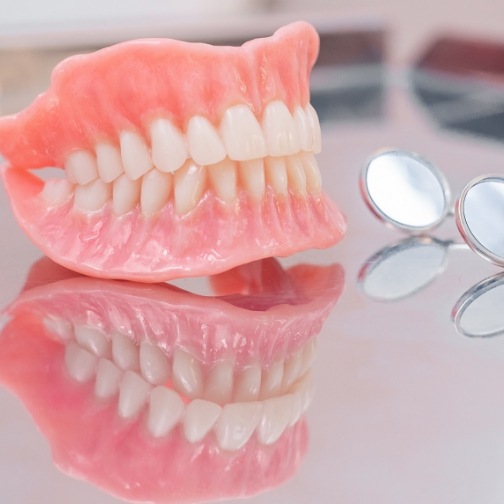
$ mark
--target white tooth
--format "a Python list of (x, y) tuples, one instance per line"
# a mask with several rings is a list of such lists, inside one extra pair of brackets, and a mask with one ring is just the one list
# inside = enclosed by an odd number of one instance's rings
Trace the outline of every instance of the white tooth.
[(60, 205), (64, 203), (69, 200), (74, 191), (74, 186), (66, 179), (49, 179), (44, 185), (42, 192), (42, 196), (47, 204)]
[(287, 172), (288, 182), (290, 187), (293, 191), (296, 196), (306, 196), (307, 192), (306, 182), (306, 178), (304, 170), (303, 163), (300, 156), (292, 156), (287, 159)]
[(112, 191), (111, 184), (105, 183), (99, 179), (97, 179), (83, 186), (77, 185), (75, 189), (74, 205), (78, 208), (87, 211), (96, 211), (101, 209), (112, 197)]
[(312, 368), (313, 363), (315, 359), (316, 349), (316, 340), (312, 339), (307, 343), (302, 351), (302, 364), (301, 375), (303, 375)]
[(207, 167), (209, 179), (218, 197), (227, 203), (232, 203), (236, 200), (237, 184), (236, 163), (228, 158), (218, 163)]
[(313, 154), (309, 153), (303, 153), (301, 157), (303, 164), (306, 180), (307, 187), (309, 191), (314, 194), (320, 193), (322, 184), (321, 174), (319, 169), (318, 164)]
[(204, 394), (204, 398), (215, 403), (224, 404), (230, 401), (233, 388), (234, 366), (234, 362), (230, 360), (224, 360), (226, 361), (217, 362), (212, 368), (206, 381), (206, 385)]
[(287, 171), (285, 157), (267, 157), (264, 162), (265, 164), (265, 174), (268, 185), (278, 194), (285, 196), (288, 194), (288, 184)]
[(245, 105), (237, 105), (228, 108), (224, 114), (220, 128), (220, 132), (223, 138), (228, 157), (233, 160), (243, 161), (266, 157), (267, 150), (264, 136), (258, 121), (250, 108)]
[(311, 151), (318, 154), (321, 150), (321, 130), (318, 115), (313, 107), (310, 103), (305, 107), (305, 111), (307, 115), (310, 128), (312, 135), (312, 146)]
[(245, 403), (238, 403), (228, 404), (224, 406), (221, 416), (217, 421), (214, 428), (218, 443), (222, 449), (231, 451), (240, 449), (247, 443), (260, 421), (262, 412), (262, 403), (258, 402), (249, 402)]
[(300, 142), (300, 148), (304, 151), (312, 151), (313, 139), (312, 130), (310, 126), (310, 122), (306, 112), (302, 107), (298, 106), (295, 109), (293, 116), (295, 124), (297, 129)]
[(157, 169), (163, 172), (173, 172), (183, 165), (188, 156), (186, 141), (184, 136), (169, 120), (163, 119), (157, 119), (151, 123), (150, 130), (153, 162)]
[(285, 103), (278, 101), (273, 101), (268, 104), (264, 112), (262, 123), (263, 130), (265, 135), (269, 156), (283, 156), (297, 153), (300, 149), (300, 144), (296, 125), (292, 116)]
[(98, 168), (94, 154), (88, 151), (80, 150), (71, 153), (65, 163), (66, 176), (71, 183), (82, 185), (87, 184), (93, 180), (98, 178)]
[(112, 145), (103, 143), (104, 144), (97, 144), (96, 147), (97, 164), (99, 177), (105, 182), (112, 182), (120, 176), (124, 171), (120, 152), (118, 148)]
[(194, 208), (200, 200), (204, 193), (206, 187), (205, 168), (189, 161), (174, 174), (174, 189), (175, 205), (177, 213), (182, 215), (188, 212)]
[(301, 374), (302, 364), (302, 351), (296, 351), (290, 358), (285, 361), (283, 378), (282, 391), (288, 391), (289, 389), (296, 380), (300, 378)]
[(215, 403), (200, 399), (195, 399), (188, 404), (186, 408), (183, 420), (183, 427), (185, 436), (188, 441), (192, 443), (198, 442), (202, 440), (212, 428), (222, 412), (222, 407)]
[(151, 434), (155, 437), (162, 437), (168, 434), (173, 427), (179, 422), (184, 412), (185, 407), (183, 402), (177, 393), (172, 390), (165, 387), (158, 386), (151, 391), (149, 401), (148, 428)]
[(202, 371), (199, 363), (194, 357), (181, 350), (177, 349), (174, 350), (172, 367), (173, 381), (177, 388), (189, 398), (193, 398), (197, 396), (201, 396), (202, 390)]
[(298, 421), (302, 414), (306, 412), (311, 402), (313, 395), (313, 381), (311, 373), (307, 373), (302, 379), (295, 383), (292, 389), (293, 403), (293, 417), (290, 425), (292, 425)]
[(125, 174), (121, 174), (113, 183), (113, 207), (115, 214), (120, 215), (126, 214), (135, 208), (140, 198), (141, 180), (132, 180)]
[(123, 418), (130, 418), (137, 414), (143, 407), (147, 403), (152, 386), (139, 375), (132, 371), (126, 371), (123, 375), (120, 384), (118, 407), (119, 415)]
[(237, 402), (243, 402), (256, 400), (259, 396), (261, 383), (261, 368), (257, 365), (253, 365), (242, 370), (238, 375), (236, 381), (234, 399)]
[(80, 346), (100, 357), (108, 357), (110, 354), (110, 342), (103, 333), (96, 329), (88, 326), (75, 326), (75, 337)]
[(95, 386), (94, 392), (96, 397), (103, 399), (107, 399), (113, 397), (119, 392), (119, 388), (122, 376), (122, 372), (114, 363), (107, 359), (101, 358), (98, 363), (97, 368)]
[(146, 380), (155, 385), (162, 385), (166, 383), (170, 375), (170, 368), (168, 359), (161, 349), (147, 342), (142, 342), (140, 345), (140, 368), (143, 376)]
[(142, 179), (141, 198), (141, 205), (142, 211), (146, 216), (150, 216), (156, 213), (163, 208), (170, 199), (173, 183), (173, 175), (169, 173), (163, 173), (154, 168), (146, 174)]
[(115, 333), (112, 337), (112, 351), (113, 359), (117, 366), (124, 371), (129, 370), (139, 370), (139, 354), (138, 349), (134, 342), (128, 337), (120, 333)]
[(73, 379), (81, 383), (84, 383), (90, 380), (94, 377), (97, 361), (97, 357), (79, 346), (76, 342), (72, 341), (65, 348), (65, 362), (68, 372)]
[(244, 161), (239, 163), (240, 178), (245, 188), (252, 197), (259, 199), (264, 195), (265, 187), (265, 176), (263, 162), (260, 158), (252, 161)]
[(258, 429), (258, 438), (261, 443), (268, 445), (277, 441), (292, 421), (295, 413), (294, 408), (294, 398), (292, 394), (288, 394), (277, 398), (268, 399), (263, 402), (263, 411), (261, 420)]
[(263, 399), (271, 397), (279, 394), (280, 393), (283, 376), (284, 369), (282, 361), (278, 361), (273, 364), (267, 370), (263, 372), (262, 380), (261, 393), (260, 397)]
[(222, 160), (226, 157), (226, 151), (223, 143), (214, 126), (205, 118), (201, 116), (193, 116), (189, 121), (186, 132), (188, 145), (191, 158), (198, 164), (205, 165), (214, 164)]
[(123, 131), (120, 135), (120, 143), (122, 163), (126, 174), (131, 180), (136, 180), (146, 173), (152, 168), (152, 164), (148, 147), (142, 137), (136, 133), (128, 131)]
[(54, 316), (49, 316), (43, 319), (44, 326), (49, 333), (54, 336), (57, 336), (59, 340), (64, 341), (68, 341), (72, 339), (73, 333), (73, 328), (72, 324), (68, 321)]

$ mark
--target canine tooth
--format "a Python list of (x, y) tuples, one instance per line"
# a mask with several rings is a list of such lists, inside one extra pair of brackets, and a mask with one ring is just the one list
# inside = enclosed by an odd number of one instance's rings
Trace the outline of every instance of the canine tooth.
[(175, 173), (174, 178), (174, 187), (175, 207), (178, 214), (185, 214), (194, 208), (200, 200), (204, 192), (206, 184), (206, 173), (204, 168), (188, 160), (184, 166)]
[(110, 342), (103, 333), (94, 328), (87, 326), (75, 326), (75, 339), (80, 345), (82, 347), (100, 357), (108, 357), (110, 354)]
[(300, 148), (304, 151), (312, 151), (313, 139), (312, 130), (310, 126), (310, 122), (306, 112), (302, 107), (298, 106), (295, 109), (293, 116), (295, 124), (297, 129), (300, 142)]
[(205, 165), (214, 164), (222, 160), (226, 157), (226, 151), (223, 143), (219, 135), (213, 125), (205, 118), (201, 116), (193, 116), (188, 122), (186, 134), (190, 155), (196, 164)]
[(245, 161), (265, 157), (267, 152), (264, 136), (258, 121), (250, 108), (245, 105), (237, 105), (228, 108), (224, 114), (220, 127), (220, 132), (224, 141), (227, 153), (230, 159), (240, 161)]
[(94, 377), (97, 361), (97, 357), (88, 351), (80, 347), (76, 342), (72, 341), (65, 346), (65, 363), (68, 372), (73, 379), (81, 383), (87, 382)]
[(303, 163), (304, 170), (306, 178), (306, 182), (308, 191), (315, 194), (321, 192), (322, 182), (320, 171), (316, 160), (314, 155), (310, 153), (303, 153), (301, 156)]
[(124, 171), (120, 152), (118, 148), (112, 145), (104, 143), (96, 144), (96, 153), (98, 172), (100, 178), (105, 182), (112, 182), (120, 176)]
[(294, 382), (301, 376), (302, 362), (302, 351), (297, 351), (290, 357), (285, 361), (282, 388), (283, 391), (288, 391)]
[(321, 150), (321, 130), (319, 121), (318, 116), (313, 106), (309, 103), (305, 108), (305, 111), (307, 115), (310, 128), (312, 135), (312, 146), (311, 151), (318, 154)]
[(121, 174), (113, 183), (113, 210), (118, 215), (122, 215), (127, 213), (134, 209), (139, 201), (141, 184), (141, 180), (132, 180), (125, 174)]
[(97, 368), (94, 392), (95, 396), (101, 399), (107, 399), (116, 395), (119, 391), (120, 383), (123, 373), (114, 363), (107, 359), (101, 358), (98, 363)]
[(178, 349), (174, 349), (172, 369), (173, 377), (173, 381), (177, 388), (184, 393), (187, 397), (192, 398), (197, 396), (201, 396), (202, 388), (202, 373), (200, 364), (196, 359), (187, 353)]
[(267, 370), (263, 372), (261, 389), (261, 393), (260, 397), (263, 399), (271, 397), (279, 394), (281, 387), (283, 377), (284, 367), (282, 361), (277, 361), (270, 366)]
[(286, 162), (284, 157), (267, 157), (264, 162), (265, 164), (265, 174), (268, 185), (278, 194), (285, 196), (288, 194), (288, 183)]
[(112, 353), (113, 359), (117, 366), (124, 371), (129, 370), (139, 370), (139, 354), (138, 349), (134, 342), (128, 337), (120, 333), (115, 333), (112, 337)]
[(268, 399), (263, 402), (263, 410), (261, 420), (258, 427), (258, 439), (262, 444), (269, 445), (277, 441), (293, 420), (294, 413), (294, 399), (292, 394), (288, 394), (277, 398)]
[(215, 425), (214, 430), (219, 444), (222, 449), (231, 451), (240, 449), (247, 443), (261, 419), (262, 409), (262, 403), (258, 402), (247, 402), (245, 403), (234, 403), (225, 405), (221, 415)]
[(256, 400), (259, 396), (261, 384), (261, 368), (257, 365), (253, 365), (242, 370), (237, 377), (235, 388), (234, 400), (238, 402), (243, 402)]
[(142, 342), (140, 345), (140, 367), (142, 375), (146, 380), (155, 385), (162, 385), (166, 383), (170, 375), (170, 368), (167, 356), (163, 352), (161, 349), (147, 342)]
[(80, 151), (75, 151), (70, 154), (65, 163), (66, 176), (71, 183), (82, 185), (87, 184), (98, 177), (98, 169), (95, 157), (91, 152), (84, 150), (78, 150)]
[(186, 408), (183, 420), (183, 427), (185, 436), (188, 441), (192, 443), (198, 442), (202, 440), (212, 428), (222, 412), (222, 407), (212, 402), (200, 399), (195, 399), (188, 404)]
[(141, 207), (144, 214), (148, 216), (155, 214), (166, 205), (170, 197), (173, 184), (173, 176), (169, 173), (162, 173), (156, 169), (152, 169), (142, 178), (141, 197)]
[(53, 335), (57, 336), (61, 341), (68, 341), (72, 339), (73, 333), (73, 328), (72, 324), (68, 321), (54, 316), (49, 316), (44, 318), (43, 324), (47, 331)]
[(218, 197), (227, 203), (234, 203), (236, 196), (237, 184), (236, 163), (228, 158), (226, 158), (222, 161), (213, 165), (207, 166), (208, 175), (211, 183)]
[(152, 386), (139, 375), (132, 371), (126, 371), (123, 375), (120, 383), (118, 407), (119, 415), (123, 418), (130, 418), (137, 414), (147, 402)]
[(307, 191), (306, 182), (306, 178), (302, 160), (299, 156), (292, 156), (287, 159), (287, 174), (289, 185), (292, 189), (295, 195), (300, 196), (306, 196)]
[(184, 135), (168, 120), (160, 118), (154, 121), (150, 124), (150, 129), (152, 152), (152, 160), (157, 169), (163, 172), (173, 172), (183, 165), (188, 156), (186, 141)]
[(254, 197), (259, 199), (264, 195), (265, 187), (265, 176), (263, 162), (260, 158), (252, 161), (244, 161), (239, 163), (240, 178), (248, 192)]
[(170, 389), (160, 386), (153, 389), (150, 393), (149, 401), (148, 428), (151, 434), (155, 437), (162, 437), (168, 434), (172, 428), (176, 425), (183, 415), (185, 407), (183, 402), (177, 393)]
[(46, 202), (50, 204), (59, 205), (65, 203), (69, 199), (73, 192), (74, 188), (72, 184), (66, 179), (49, 179), (44, 185), (42, 192), (42, 196)]
[(105, 183), (99, 179), (96, 179), (84, 186), (80, 185), (76, 186), (75, 190), (74, 203), (75, 206), (82, 210), (89, 211), (95, 211), (99, 210), (111, 199), (112, 193), (111, 184)]
[(224, 360), (226, 361), (217, 362), (212, 368), (206, 381), (206, 385), (204, 394), (204, 398), (215, 403), (224, 404), (230, 401), (233, 388), (234, 362), (230, 360)]
[(269, 155), (274, 156), (283, 156), (297, 153), (300, 149), (300, 143), (297, 130), (296, 125), (292, 116), (286, 105), (281, 101), (273, 101), (268, 104), (263, 115), (262, 125), (266, 140)]
[(122, 163), (126, 174), (132, 180), (136, 180), (146, 173), (152, 168), (152, 164), (149, 149), (142, 137), (136, 133), (129, 131), (123, 131), (120, 135), (120, 143)]

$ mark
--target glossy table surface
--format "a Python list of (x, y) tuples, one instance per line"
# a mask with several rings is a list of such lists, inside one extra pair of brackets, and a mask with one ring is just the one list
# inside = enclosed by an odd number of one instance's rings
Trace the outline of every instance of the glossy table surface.
[[(498, 141), (499, 124), (494, 115), (504, 105), (504, 90), (470, 80), (458, 86), (425, 74), (414, 82), (429, 93), (414, 92), (411, 75), (406, 70), (373, 65), (342, 67), (335, 75), (331, 91), (313, 95), (322, 120), (323, 150), (318, 159), (325, 189), (345, 213), (349, 230), (344, 240), (332, 249), (307, 251), (280, 261), (284, 268), (303, 263), (314, 265), (341, 264), (345, 277), (344, 291), (317, 336), (317, 350), (313, 370), (315, 385), (313, 400), (306, 414), (309, 437), (308, 449), (294, 474), (281, 484), (250, 498), (253, 503), (419, 503), (496, 504), (504, 500), (504, 404), (501, 397), (504, 380), (504, 337), (474, 338), (457, 333), (450, 313), (457, 300), (474, 284), (502, 270), (460, 246), (447, 251), (445, 269), (426, 286), (401, 299), (386, 302), (369, 298), (359, 284), (357, 276), (366, 262), (375, 252), (406, 237), (385, 227), (372, 216), (359, 195), (358, 175), (368, 155), (382, 147), (398, 147), (418, 151), (444, 171), (455, 196), (475, 175), (504, 172), (504, 143)], [(4, 388), (0, 388), (0, 485), (3, 503), (112, 503), (121, 501), (89, 483), (63, 474), (53, 465), (50, 447), (20, 399)], [(32, 265), (42, 256), (15, 223), (5, 193), (0, 189), (0, 227), (3, 244), (0, 248), (0, 306), (5, 306), (19, 295)], [(17, 104), (30, 99), (33, 88), (16, 88), (16, 95), (3, 96), (3, 112), (15, 110)], [(432, 235), (443, 240), (460, 241), (453, 219), (448, 218)], [(175, 282), (184, 290), (210, 295), (205, 278)], [(406, 265), (406, 271), (421, 269), (416, 255)], [(210, 464), (205, 470), (209, 479), (221, 477)], [(484, 124), (489, 124), (474, 135), (472, 123)], [(52, 282), (51, 272), (43, 282)], [(277, 288), (279, 299), (286, 294)]]

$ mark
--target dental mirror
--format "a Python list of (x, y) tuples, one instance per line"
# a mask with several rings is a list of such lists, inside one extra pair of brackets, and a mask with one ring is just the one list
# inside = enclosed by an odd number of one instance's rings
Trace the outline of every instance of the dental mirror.
[(361, 174), (360, 185), (361, 193), (366, 203), (374, 214), (381, 220), (388, 224), (408, 231), (412, 233), (420, 233), (432, 229), (442, 222), (449, 210), (450, 200), (450, 191), (447, 183), (441, 172), (433, 165), (416, 154), (405, 150), (391, 150), (380, 152), (372, 157), (365, 166)]
[(452, 311), (452, 320), (458, 332), (465, 336), (477, 338), (493, 337), (504, 334), (504, 312), (503, 308), (504, 300), (504, 273), (500, 273), (492, 277), (486, 279), (473, 286), (459, 298)]
[(456, 203), (455, 215), (457, 226), (464, 240), (473, 250), (486, 259), (500, 266), (504, 266), (504, 177), (491, 175), (476, 178), (465, 187)]

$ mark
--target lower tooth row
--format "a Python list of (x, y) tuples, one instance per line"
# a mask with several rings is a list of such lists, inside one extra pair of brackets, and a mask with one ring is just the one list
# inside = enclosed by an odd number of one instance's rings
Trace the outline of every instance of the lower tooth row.
[(59, 204), (65, 202), (75, 191), (74, 204), (78, 209), (90, 212), (100, 210), (111, 199), (115, 215), (122, 215), (132, 211), (138, 204), (146, 216), (154, 215), (173, 199), (177, 213), (183, 215), (195, 207), (209, 187), (214, 190), (219, 199), (230, 205), (234, 202), (240, 188), (245, 189), (252, 198), (259, 199), (263, 197), (268, 185), (279, 195), (286, 197), (290, 191), (297, 196), (305, 197), (309, 193), (319, 193), (321, 189), (321, 178), (319, 169), (313, 154), (303, 153), (295, 156), (259, 159), (241, 162), (232, 161), (227, 158), (223, 161), (211, 166), (200, 166), (191, 161), (187, 162), (173, 174), (161, 172), (154, 168), (137, 180), (132, 180), (123, 174), (110, 183), (95, 179), (83, 185), (73, 185), (67, 180), (51, 180), (46, 183), (43, 192), (44, 197), (50, 204)]

